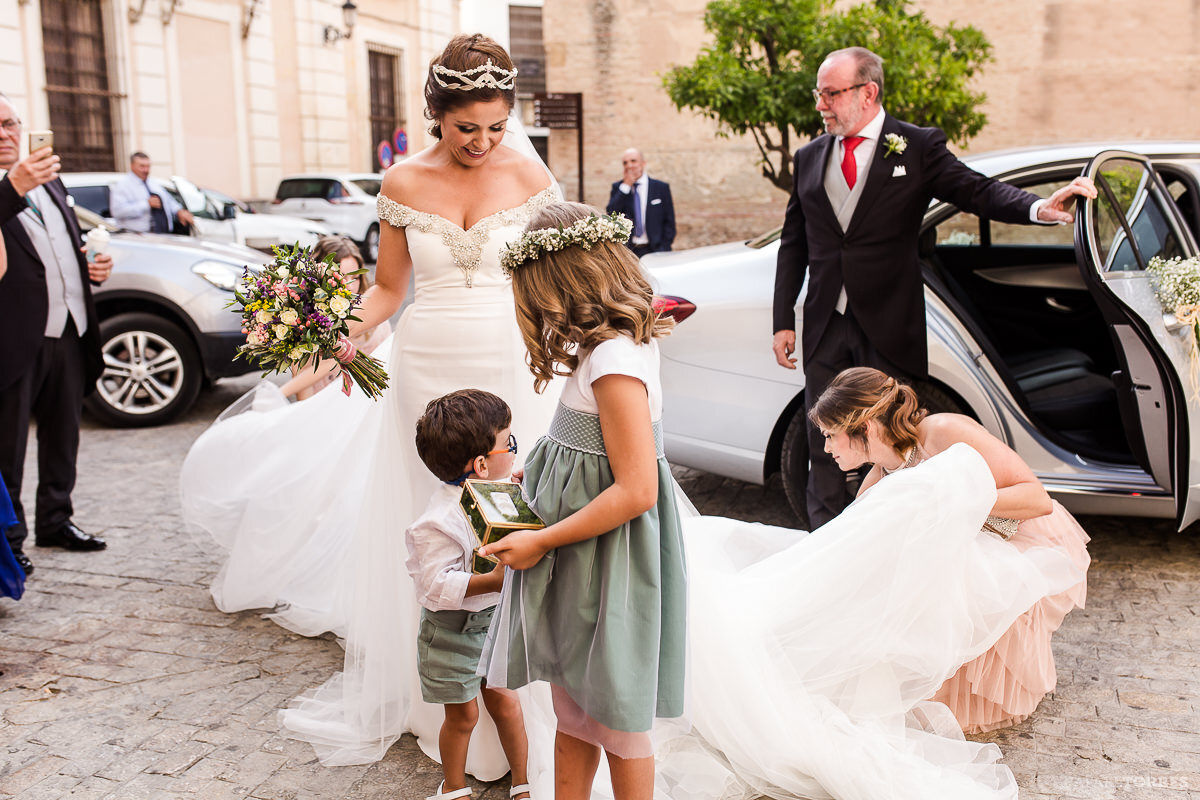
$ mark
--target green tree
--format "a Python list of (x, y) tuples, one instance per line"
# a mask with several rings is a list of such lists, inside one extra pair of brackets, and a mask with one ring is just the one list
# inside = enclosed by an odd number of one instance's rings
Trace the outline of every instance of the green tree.
[(663, 77), (667, 93), (677, 108), (694, 110), (720, 122), (720, 135), (751, 134), (760, 152), (763, 176), (785, 191), (791, 191), (793, 139), (814, 138), (824, 130), (811, 94), (818, 68), (828, 51), (856, 45), (867, 47), (885, 59), (884, 105), (894, 116), (914, 124), (940, 127), (952, 141), (963, 144), (982, 129), (987, 117), (977, 109), (987, 98), (969, 87), (970, 80), (992, 56), (990, 43), (978, 28), (951, 23), (942, 29), (930, 23), (922, 12), (910, 13), (906, 0), (876, 0), (836, 12), (832, 0), (714, 0), (706, 6), (705, 27), (714, 38), (691, 65), (674, 67)]

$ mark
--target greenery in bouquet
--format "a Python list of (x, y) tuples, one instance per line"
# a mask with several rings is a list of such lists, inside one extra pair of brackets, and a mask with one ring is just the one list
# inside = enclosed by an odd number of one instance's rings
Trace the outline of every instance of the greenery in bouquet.
[(1191, 388), (1194, 396), (1200, 400), (1200, 257), (1163, 259), (1155, 255), (1150, 260), (1146, 268), (1153, 280), (1154, 289), (1164, 311), (1175, 316), (1176, 321), (1188, 328), (1187, 339), (1191, 365)]
[(350, 280), (365, 270), (342, 273), (332, 255), (317, 261), (308, 249), (297, 246), (274, 248), (275, 260), (256, 274), (247, 268), (230, 306), (240, 305), (246, 344), (240, 347), (237, 355), (256, 362), (265, 369), (263, 374), (315, 367), (321, 359), (334, 359), (338, 362), (345, 394), (349, 394), (352, 380), (370, 397), (377, 398), (388, 385), (388, 377), (379, 361), (357, 350), (348, 335), (348, 322), (359, 320), (353, 313), (362, 299), (349, 288)]

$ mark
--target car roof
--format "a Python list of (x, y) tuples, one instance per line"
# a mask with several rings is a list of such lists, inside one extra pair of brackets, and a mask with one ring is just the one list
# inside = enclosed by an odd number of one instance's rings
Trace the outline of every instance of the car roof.
[(974, 169), (986, 175), (1000, 175), (1017, 170), (1063, 162), (1085, 162), (1104, 150), (1122, 150), (1149, 156), (1186, 156), (1200, 159), (1200, 140), (1131, 140), (1082, 142), (1029, 146), (965, 155), (961, 159)]

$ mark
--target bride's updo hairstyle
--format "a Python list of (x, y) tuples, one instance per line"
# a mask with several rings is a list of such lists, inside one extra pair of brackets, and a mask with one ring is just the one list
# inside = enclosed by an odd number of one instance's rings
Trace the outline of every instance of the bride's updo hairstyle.
[(874, 420), (879, 425), (881, 437), (885, 442), (902, 452), (918, 444), (917, 425), (929, 412), (921, 408), (915, 391), (879, 370), (866, 367), (855, 367), (843, 371), (837, 375), (811, 408), (808, 415), (811, 422), (826, 431), (843, 431), (853, 438), (865, 443), (867, 422)]
[[(528, 260), (512, 271), (512, 285), (518, 323), (528, 351), (527, 361), (535, 378), (535, 388), (539, 393), (555, 375), (569, 375), (579, 365), (579, 353), (624, 333), (640, 344), (670, 332), (675, 320), (661, 315), (653, 308), (653, 291), (640, 266), (637, 256), (619, 241), (597, 241), (586, 250), (578, 244)], [(534, 213), (525, 230), (563, 229), (600, 212), (583, 203), (561, 201), (546, 206)]]
[[(510, 75), (506, 82), (502, 73), (498, 71), (469, 72), (485, 66), (490, 60), (493, 67), (506, 72), (514, 72), (515, 68), (509, 55), (500, 44), (483, 34), (459, 34), (449, 42), (442, 53), (431, 61), (424, 92), (426, 104), (424, 116), (433, 123), (429, 133), (441, 140), (440, 118), (444, 113), (461, 108), (476, 102), (490, 102), (501, 97), (511, 111), (515, 101), (515, 82)], [(511, 88), (498, 88), (485, 78), (483, 86), (468, 86), (464, 80), (451, 77), (444, 72), (435, 74), (435, 66), (458, 73), (469, 73), (469, 78), (478, 81), (481, 76), (491, 76)]]

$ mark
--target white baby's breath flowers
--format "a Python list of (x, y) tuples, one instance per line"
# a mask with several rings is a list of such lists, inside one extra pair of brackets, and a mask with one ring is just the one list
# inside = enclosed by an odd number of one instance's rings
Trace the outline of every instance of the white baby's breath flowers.
[(512, 276), (514, 270), (527, 262), (536, 260), (549, 253), (557, 252), (576, 245), (588, 251), (600, 241), (627, 242), (632, 231), (632, 222), (619, 213), (605, 216), (592, 214), (564, 228), (549, 228), (527, 231), (516, 241), (506, 246), (501, 252), (501, 266), (506, 275)]
[(1186, 259), (1178, 257), (1167, 260), (1154, 256), (1148, 264), (1147, 270), (1153, 278), (1155, 291), (1165, 310), (1177, 313), (1179, 306), (1192, 306), (1200, 304), (1200, 256)]

